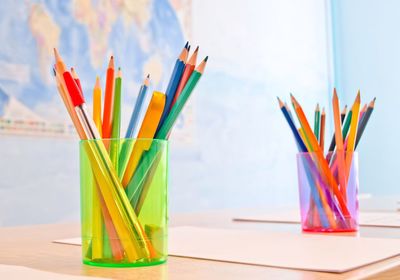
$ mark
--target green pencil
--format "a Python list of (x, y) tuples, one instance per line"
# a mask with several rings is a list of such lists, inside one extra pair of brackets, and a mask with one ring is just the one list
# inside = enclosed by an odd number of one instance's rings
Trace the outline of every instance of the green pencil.
[(175, 122), (184, 106), (202, 75), (204, 71), (208, 59), (208, 55), (199, 65), (191, 75), (189, 79), (177, 100), (164, 122), (157, 134), (155, 138), (160, 139), (167, 139), (172, 129)]
[(314, 134), (316, 137), (319, 142), (319, 137), (320, 121), (320, 111), (319, 104), (316, 105), (316, 106), (314, 118)]
[(118, 171), (119, 144), (120, 133), (121, 113), (121, 101), (122, 79), (122, 73), (119, 67), (117, 76), (115, 80), (114, 102), (113, 106), (112, 123), (111, 140), (110, 153), (111, 160), (114, 165), (115, 169)]

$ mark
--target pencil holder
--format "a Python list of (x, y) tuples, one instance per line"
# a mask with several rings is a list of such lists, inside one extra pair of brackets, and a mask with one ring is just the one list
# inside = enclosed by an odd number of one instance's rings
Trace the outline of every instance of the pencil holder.
[(300, 209), (302, 230), (309, 232), (353, 232), (358, 230), (359, 209), (358, 206), (358, 190), (359, 186), (358, 173), (358, 154), (355, 152), (344, 152), (326, 156), (329, 161), (315, 153), (299, 153), (297, 156), (298, 178), (300, 202)]
[[(154, 265), (164, 263), (167, 258), (167, 222), (168, 218), (167, 205), (168, 157), (168, 141), (151, 139), (97, 139), (80, 141), (81, 221), (82, 251), (83, 263), (88, 265), (112, 267), (130, 267)], [(127, 170), (132, 170), (126, 174)]]

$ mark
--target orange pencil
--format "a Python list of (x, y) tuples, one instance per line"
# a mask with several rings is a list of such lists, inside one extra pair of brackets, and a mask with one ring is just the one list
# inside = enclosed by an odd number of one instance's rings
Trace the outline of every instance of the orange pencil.
[(337, 94), (336, 89), (334, 89), (333, 98), (332, 100), (333, 106), (334, 122), (335, 134), (336, 150), (338, 166), (338, 178), (340, 186), (340, 189), (345, 200), (347, 196), (346, 191), (346, 170), (345, 166), (344, 147), (342, 131), (341, 126), (341, 117), (338, 97)]
[(107, 72), (105, 89), (105, 93), (103, 111), (103, 123), (102, 125), (103, 139), (108, 139), (111, 137), (112, 123), (113, 98), (114, 88), (114, 77), (115, 73), (114, 68), (114, 60), (113, 56), (111, 56), (108, 67)]
[(296, 113), (298, 117), (300, 123), (304, 131), (304, 133), (308, 139), (312, 150), (311, 152), (315, 152), (318, 165), (321, 169), (333, 191), (333, 192), (336, 197), (341, 209), (344, 216), (349, 217), (351, 216), (348, 209), (345, 201), (343, 198), (342, 194), (339, 189), (335, 179), (324, 156), (316, 138), (312, 130), (300, 105), (294, 97), (295, 96), (291, 95), (291, 99)]

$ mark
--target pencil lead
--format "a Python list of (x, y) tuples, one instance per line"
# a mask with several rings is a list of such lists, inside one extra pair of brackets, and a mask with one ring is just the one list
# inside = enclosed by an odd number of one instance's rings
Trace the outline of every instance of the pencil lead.
[(189, 45), (187, 49), (188, 53), (190, 51), (191, 45)]
[(73, 67), (71, 67), (70, 71), (71, 69), (71, 74), (74, 79), (78, 79), (78, 76)]
[(371, 102), (370, 101), (369, 107), (374, 108), (375, 103), (376, 99), (376, 98), (375, 96)]
[(149, 81), (150, 77), (150, 74), (148, 74), (146, 78), (147, 79), (145, 79), (143, 84), (148, 87), (149, 85), (150, 79)]
[(206, 63), (208, 60), (208, 56), (206, 56), (204, 60)]
[(56, 76), (56, 71), (55, 67), (52, 68), (53, 72), (53, 75)]
[(184, 47), (185, 48), (187, 49), (189, 45), (189, 41), (187, 41)]
[(319, 103), (317, 103), (316, 107), (316, 111), (320, 111)]
[(98, 76), (96, 76), (95, 88), (101, 88), (100, 81), (100, 77)]
[(108, 66), (108, 68), (110, 68), (114, 69), (114, 57), (115, 56), (111, 55)]
[(198, 52), (199, 48), (199, 46), (197, 46), (194, 52), (196, 52), (194, 53)]

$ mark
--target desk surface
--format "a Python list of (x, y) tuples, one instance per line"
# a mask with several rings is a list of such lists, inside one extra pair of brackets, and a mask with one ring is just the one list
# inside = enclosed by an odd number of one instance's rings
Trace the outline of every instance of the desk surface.
[[(81, 275), (103, 277), (117, 279), (155, 279), (159, 280), (170, 279), (281, 279), (400, 279), (400, 256), (392, 258), (342, 274), (325, 273), (238, 264), (173, 257), (169, 257), (167, 264), (152, 267), (112, 269), (87, 266), (81, 263), (81, 248), (77, 246), (57, 244), (52, 243), (51, 240), (75, 237), (79, 236), (80, 232), (79, 224), (54, 224), (32, 226), (0, 228), (0, 264), (19, 265), (46, 271), (74, 275)], [(196, 214), (174, 215), (170, 220), (171, 226), (190, 225), (208, 227), (254, 229), (273, 231), (283, 231), (300, 232), (299, 225), (284, 224), (246, 223), (232, 222), (233, 213), (225, 211)], [(360, 236), (394, 238), (400, 238), (400, 229), (363, 227), (360, 231)]]

